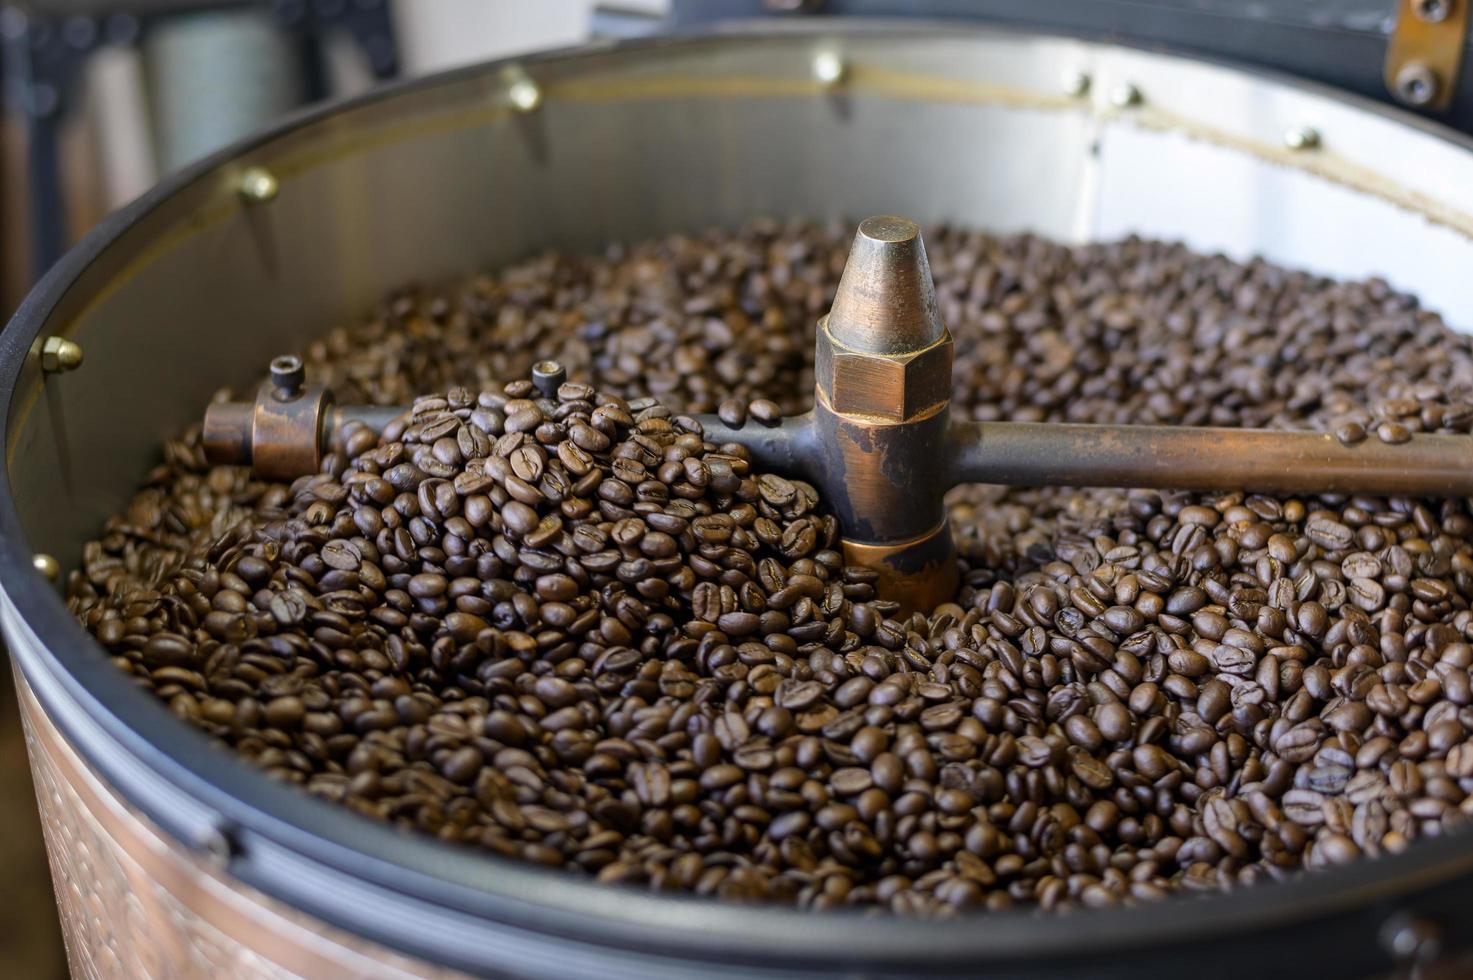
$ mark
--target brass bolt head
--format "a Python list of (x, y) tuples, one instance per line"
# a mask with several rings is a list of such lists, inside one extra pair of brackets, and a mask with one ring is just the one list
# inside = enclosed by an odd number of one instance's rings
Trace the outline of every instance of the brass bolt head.
[(268, 203), (276, 198), (279, 192), (279, 182), (275, 175), (265, 167), (255, 166), (249, 168), (242, 174), (238, 187), (241, 197), (251, 203)]
[(1139, 106), (1143, 101), (1143, 95), (1137, 86), (1126, 81), (1116, 86), (1110, 93), (1110, 103), (1117, 108), (1124, 109)]
[(514, 110), (521, 113), (530, 113), (538, 109), (542, 102), (542, 92), (535, 82), (529, 77), (523, 76), (515, 79), (510, 85), (507, 91), (507, 98)]
[(1309, 126), (1298, 126), (1288, 129), (1284, 136), (1284, 144), (1286, 148), (1296, 151), (1308, 150), (1318, 148), (1321, 142), (1321, 137), (1317, 130)]
[(64, 373), (75, 369), (83, 363), (83, 349), (76, 343), (66, 338), (52, 335), (44, 340), (41, 352), (41, 366), (44, 373)]
[(830, 88), (837, 86), (842, 82), (847, 72), (847, 67), (839, 53), (832, 50), (822, 50), (815, 55), (812, 64), (812, 73), (815, 80), (823, 87)]
[(61, 572), (59, 563), (53, 556), (43, 553), (38, 553), (33, 556), (33, 568), (50, 581), (55, 583), (59, 580)]
[(820, 321), (816, 368), (818, 390), (834, 412), (841, 415), (872, 418), (887, 423), (904, 423), (928, 417), (950, 400), (954, 344), (949, 331), (924, 349), (894, 354), (872, 353), (845, 347), (831, 336), (826, 317)]

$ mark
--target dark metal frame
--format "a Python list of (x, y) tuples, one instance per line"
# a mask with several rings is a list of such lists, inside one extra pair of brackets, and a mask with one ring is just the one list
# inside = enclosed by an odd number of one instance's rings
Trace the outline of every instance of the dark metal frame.
[[(1402, 854), (1309, 874), (1241, 894), (1173, 900), (1148, 909), (1095, 911), (1060, 918), (1023, 912), (981, 915), (950, 923), (845, 912), (809, 914), (613, 888), (395, 830), (267, 777), (211, 741), (117, 671), (32, 563), (32, 551), (10, 492), (9, 461), (0, 476), (0, 578), (20, 636), (11, 652), (47, 713), (79, 751), (131, 804), (187, 845), (216, 856), (235, 879), (344, 929), (438, 963), (479, 973), (581, 975), (933, 975), (1128, 976), (1189, 970), (1201, 976), (1375, 974), (1397, 966), (1383, 931), (1394, 914), (1434, 923), (1448, 949), (1473, 948), (1473, 838), (1459, 834), (1419, 842)], [(68, 290), (113, 241), (179, 191), (269, 142), (341, 110), (504, 67), (502, 62), (394, 85), (351, 101), (310, 110), (190, 166), (102, 223), (48, 272), (0, 335), (0, 432), (9, 433), (16, 404), (37, 383), (27, 367), (34, 343)], [(1343, 100), (1438, 135), (1472, 154), (1473, 140), (1401, 112), (1348, 96)], [(524, 65), (578, 58), (574, 48), (518, 60)], [(688, 38), (625, 42), (635, 48), (694, 43)], [(1271, 75), (1278, 84), (1304, 87), (1301, 81)], [(915, 34), (923, 26), (908, 23), (895, 29)], [(948, 37), (966, 28), (944, 25)], [(719, 35), (738, 44), (741, 34)]]

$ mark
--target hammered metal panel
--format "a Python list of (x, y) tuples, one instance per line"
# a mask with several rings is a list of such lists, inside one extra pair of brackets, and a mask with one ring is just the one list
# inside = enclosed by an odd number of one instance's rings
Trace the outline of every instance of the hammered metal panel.
[(17, 671), (19, 702), (71, 972), (79, 978), (240, 978), (268, 980), (297, 977), (448, 977), (459, 976), (342, 932), (229, 879), (175, 842), (121, 800), (74, 751), (49, 720)]

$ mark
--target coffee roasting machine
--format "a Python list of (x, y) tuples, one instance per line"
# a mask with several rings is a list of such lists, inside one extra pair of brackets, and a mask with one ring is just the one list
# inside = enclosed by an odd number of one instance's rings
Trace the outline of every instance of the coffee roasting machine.
[[(1345, 445), (1330, 435), (969, 422), (948, 416), (952, 339), (936, 314), (918, 223), (949, 221), (1076, 242), (1138, 233), (1341, 276), (1381, 275), (1473, 330), (1473, 87), (1461, 65), (1470, 40), (1465, 0), (1240, 5), (1224, 3), (834, 3), (678, 3), (657, 35), (472, 67), (308, 113), (186, 169), (108, 220), (48, 273), (1, 336), (0, 623), (13, 658), (73, 965), (90, 973), (156, 973), (641, 976), (1137, 975), (1144, 972), (1373, 974), (1466, 969), (1473, 942), (1473, 847), (1460, 834), (1421, 842), (1404, 852), (1245, 892), (1053, 919), (1018, 912), (938, 923), (716, 905), (694, 899), (618, 891), (400, 834), (300, 794), (229, 757), (118, 673), (66, 609), (55, 587), (87, 539), (149, 469), (158, 439), (196, 420), (220, 384), (247, 390), (271, 367), (254, 400), (210, 405), (204, 437), (214, 457), (284, 477), (312, 471), (334, 424), (354, 417), (380, 428), (397, 412), (340, 406), (280, 354), (369, 305), (387, 282), (444, 280), (543, 248), (589, 249), (607, 240), (736, 222), (752, 215), (893, 214), (863, 222), (832, 311), (819, 332), (816, 411), (772, 426), (703, 418), (710, 440), (742, 442), (763, 463), (812, 479), (841, 513), (850, 559), (882, 570), (891, 596), (919, 606), (950, 590), (942, 493), (955, 482), (1337, 490), (1457, 496), (1473, 494), (1473, 442), (1450, 435)], [(629, 34), (646, 25), (606, 11), (605, 29)], [(545, 363), (540, 382), (555, 390), (560, 368)]]

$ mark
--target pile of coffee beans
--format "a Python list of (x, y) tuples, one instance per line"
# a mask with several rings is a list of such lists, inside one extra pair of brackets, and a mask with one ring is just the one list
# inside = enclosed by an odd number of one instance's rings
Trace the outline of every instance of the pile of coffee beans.
[[(599, 258), (548, 256), (438, 292), (403, 291), (365, 322), (335, 330), (306, 351), (310, 370), (350, 398), (415, 406), (381, 435), (350, 427), (317, 475), (284, 486), (204, 463), (196, 429), (173, 442), (128, 509), (109, 522), (68, 583), (71, 606), (121, 668), (186, 717), (270, 773), (365, 814), (517, 859), (568, 868), (608, 882), (813, 908), (860, 905), (919, 915), (1027, 904), (1050, 908), (1144, 903), (1175, 892), (1229, 889), (1398, 850), (1456, 827), (1473, 808), (1473, 520), (1465, 501), (961, 487), (950, 500), (965, 582), (952, 603), (903, 619), (835, 549), (838, 529), (809, 485), (752, 469), (741, 447), (709, 444), (688, 411), (765, 418), (803, 408), (812, 384), (813, 323), (830, 302), (848, 248), (849, 228), (770, 224), (612, 248)], [(1080, 247), (937, 228), (927, 234), (941, 309), (957, 339), (956, 412), (978, 418), (1323, 428), (1348, 442), (1473, 427), (1473, 344), (1379, 281), (1344, 283), (1138, 240)], [(561, 358), (573, 379), (546, 396), (524, 379), (535, 356)]]

